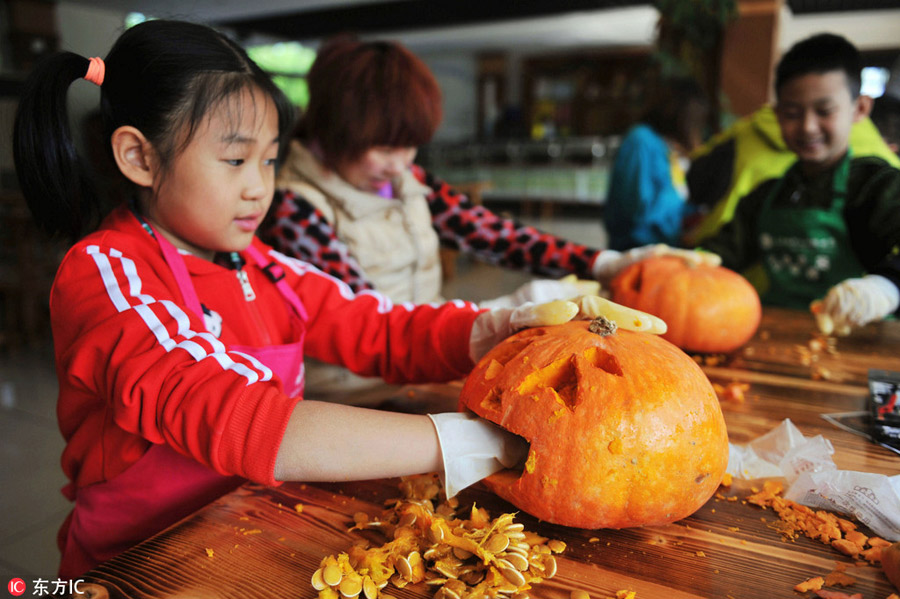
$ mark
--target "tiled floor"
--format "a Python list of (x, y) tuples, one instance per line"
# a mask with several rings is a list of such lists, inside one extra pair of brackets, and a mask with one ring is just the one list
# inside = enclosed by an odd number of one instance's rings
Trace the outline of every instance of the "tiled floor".
[[(58, 562), (56, 532), (71, 507), (59, 491), (66, 482), (59, 465), (63, 442), (56, 424), (55, 407), (57, 386), (50, 340), (38, 347), (0, 354), (0, 581), (17, 576), (27, 581), (39, 578), (55, 580)], [(460, 258), (456, 277), (445, 286), (444, 295), (449, 298), (458, 297), (477, 301), (511, 293), (530, 276)], [(605, 235), (597, 220), (590, 218), (557, 218), (550, 220), (525, 220), (557, 235), (599, 247), (605, 247)]]

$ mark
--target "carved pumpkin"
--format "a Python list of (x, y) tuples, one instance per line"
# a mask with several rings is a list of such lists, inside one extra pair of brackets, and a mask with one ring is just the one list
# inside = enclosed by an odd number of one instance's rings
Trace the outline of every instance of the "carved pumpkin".
[(574, 321), (562, 325), (527, 329), (501, 342), (485, 355), (468, 377), (461, 393), (461, 405), (529, 441), (530, 447), (524, 471), (505, 470), (484, 479), (491, 491), (523, 510), (548, 522), (583, 528), (617, 528), (668, 523), (689, 516), (711, 497), (722, 479), (728, 460), (727, 431), (716, 394), (700, 367), (681, 350), (656, 335), (620, 330), (606, 336), (590, 331), (588, 321)]
[(713, 353), (728, 353), (742, 346), (755, 334), (761, 320), (761, 304), (757, 292), (747, 280), (736, 272), (717, 266), (691, 266), (680, 258), (663, 256), (645, 259), (624, 269), (611, 283), (613, 301), (657, 316), (667, 323), (668, 329), (664, 338), (686, 351)]

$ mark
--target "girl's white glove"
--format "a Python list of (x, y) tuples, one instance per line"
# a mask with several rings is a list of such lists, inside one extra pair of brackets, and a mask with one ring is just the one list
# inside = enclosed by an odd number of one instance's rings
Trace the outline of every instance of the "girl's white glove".
[(634, 263), (651, 257), (668, 255), (679, 257), (693, 265), (706, 265), (717, 266), (721, 264), (721, 257), (716, 254), (699, 250), (691, 250), (672, 247), (665, 244), (655, 244), (635, 248), (622, 252), (614, 250), (605, 250), (599, 253), (592, 266), (592, 272), (595, 279), (602, 281), (609, 280), (615, 277), (620, 271)]
[(824, 334), (848, 335), (854, 327), (860, 327), (871, 322), (879, 320), (896, 311), (900, 305), (900, 289), (890, 280), (879, 275), (867, 275), (861, 278), (853, 278), (845, 280), (830, 289), (824, 299), (814, 301), (811, 305), (811, 310), (815, 316), (818, 328)]
[(584, 295), (567, 300), (557, 300), (539, 304), (527, 303), (515, 308), (496, 308), (482, 313), (475, 319), (470, 335), (469, 357), (476, 362), (498, 343), (519, 330), (532, 327), (562, 324), (573, 319), (590, 320), (603, 316), (616, 323), (618, 327), (629, 330), (661, 334), (666, 332), (666, 323), (657, 317), (615, 303), (595, 295)]
[(482, 313), (475, 319), (470, 334), (469, 355), (473, 362), (477, 361), (499, 342), (516, 332), (525, 328), (561, 324), (569, 321), (578, 314), (579, 308), (575, 303), (565, 300), (555, 300), (551, 302), (536, 304), (529, 302), (515, 308), (495, 308)]
[(524, 284), (511, 294), (480, 302), (479, 306), (483, 308), (513, 308), (529, 302), (536, 303), (542, 303), (560, 299), (568, 299), (582, 295), (597, 295), (600, 290), (600, 283), (596, 281), (582, 280), (571, 274), (558, 280), (546, 279), (538, 279), (530, 281)]
[(525, 461), (528, 451), (528, 445), (525, 440), (488, 421), (467, 413), (441, 413), (428, 415), (436, 429), (440, 445), (444, 469), (442, 478), (447, 498), (453, 497), (461, 490), (489, 475), (505, 468), (511, 468)]

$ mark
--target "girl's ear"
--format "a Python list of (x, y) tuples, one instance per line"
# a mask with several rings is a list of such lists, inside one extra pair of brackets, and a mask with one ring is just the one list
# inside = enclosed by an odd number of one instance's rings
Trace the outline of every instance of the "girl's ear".
[(111, 136), (111, 142), (114, 159), (120, 171), (130, 180), (139, 186), (148, 188), (152, 186), (156, 173), (156, 159), (151, 145), (139, 129), (131, 126), (123, 126), (116, 129)]

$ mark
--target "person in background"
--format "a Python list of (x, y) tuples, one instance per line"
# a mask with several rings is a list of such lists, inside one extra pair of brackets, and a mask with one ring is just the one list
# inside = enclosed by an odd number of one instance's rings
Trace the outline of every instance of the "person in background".
[[(575, 316), (591, 317), (609, 306), (598, 297), (511, 309), (481, 310), (465, 302), (399, 307), (372, 290), (354, 294), (345, 283), (273, 251), (254, 235), (272, 199), (279, 145), (292, 122), (291, 107), (269, 78), (234, 41), (202, 25), (153, 19), (124, 31), (104, 60), (63, 52), (37, 65), (24, 87), (14, 125), (14, 159), (22, 191), (37, 222), (47, 231), (77, 239), (59, 266), (49, 302), (59, 384), (58, 419), (66, 443), (61, 462), (70, 482), (63, 492), (75, 505), (60, 532), (61, 576), (70, 579), (156, 533), (249, 479), (270, 486), (285, 481), (344, 481), (442, 471), (448, 495), (523, 457), (525, 442), (486, 421), (461, 413), (413, 415), (301, 400), (304, 396), (304, 354), (390, 381), (440, 381), (461, 378), (491, 346), (521, 327), (565, 322)], [(69, 132), (66, 99), (69, 86), (81, 77), (100, 86), (104, 145), (126, 185), (127, 193), (92, 233), (100, 202)], [(653, 333), (665, 330), (661, 321), (634, 313)]]
[[(714, 234), (733, 217), (738, 200), (765, 180), (781, 176), (797, 160), (797, 155), (787, 147), (782, 137), (774, 107), (768, 103), (751, 114), (738, 120), (728, 129), (713, 137), (692, 153), (690, 170), (686, 173), (690, 200), (703, 214), (695, 224), (685, 230), (683, 242), (688, 247), (695, 247)], [(900, 159), (887, 143), (874, 123), (874, 118), (866, 116), (852, 124), (848, 146), (855, 157), (874, 156), (884, 160), (893, 166), (900, 167)]]
[[(501, 217), (480, 206), (476, 206), (442, 180), (413, 163), (418, 147), (430, 140), (440, 122), (442, 113), (440, 88), (426, 65), (398, 43), (383, 41), (366, 42), (338, 36), (322, 46), (308, 76), (310, 102), (293, 135), (285, 163), (278, 176), (275, 202), (259, 235), (279, 251), (308, 262), (347, 283), (354, 290), (377, 289), (395, 301), (432, 302), (441, 297), (441, 274), (438, 250), (441, 245), (464, 252), (490, 263), (555, 279), (572, 273), (582, 280), (609, 280), (620, 268), (648, 254), (670, 251), (660, 247), (644, 248), (627, 255), (581, 245)], [(569, 294), (573, 289), (563, 287), (560, 293)]]
[(843, 37), (825, 32), (796, 43), (780, 60), (775, 74), (776, 114), (784, 143), (796, 156), (796, 161), (782, 176), (764, 181), (738, 202), (734, 217), (702, 246), (722, 256), (724, 266), (740, 271), (755, 267), (748, 275), (757, 288), (764, 303), (802, 309), (812, 307), (821, 331), (843, 333), (896, 312), (900, 303), (900, 171), (880, 157), (856, 156), (849, 144), (852, 125), (868, 115), (872, 99), (860, 95), (860, 58), (857, 49)]
[(708, 102), (701, 88), (692, 79), (678, 78), (661, 83), (643, 118), (627, 132), (615, 156), (603, 216), (612, 249), (621, 250), (657, 243), (679, 246), (683, 222), (693, 211), (692, 205), (687, 202), (687, 189), (685, 181), (689, 153), (701, 143), (708, 115)]
[[(287, 156), (277, 178), (275, 200), (258, 235), (282, 254), (303, 260), (346, 283), (355, 293), (375, 289), (397, 302), (431, 303), (441, 301), (442, 276), (439, 249), (442, 245), (469, 254), (489, 263), (552, 278), (533, 281), (507, 295), (480, 303), (484, 307), (509, 307), (530, 301), (546, 301), (597, 292), (596, 280), (607, 281), (628, 264), (652, 254), (678, 253), (690, 260), (715, 261), (718, 257), (661, 246), (636, 248), (626, 253), (604, 251), (569, 241), (499, 216), (471, 202), (447, 183), (413, 163), (418, 147), (430, 140), (440, 122), (442, 111), (440, 87), (427, 66), (399, 43), (386, 41), (363, 41), (343, 36), (331, 39), (322, 46), (308, 75), (309, 103), (290, 140)], [(378, 402), (381, 398), (367, 393), (373, 383), (341, 368), (308, 359), (308, 392), (328, 401)], [(553, 279), (575, 274), (575, 281)]]

